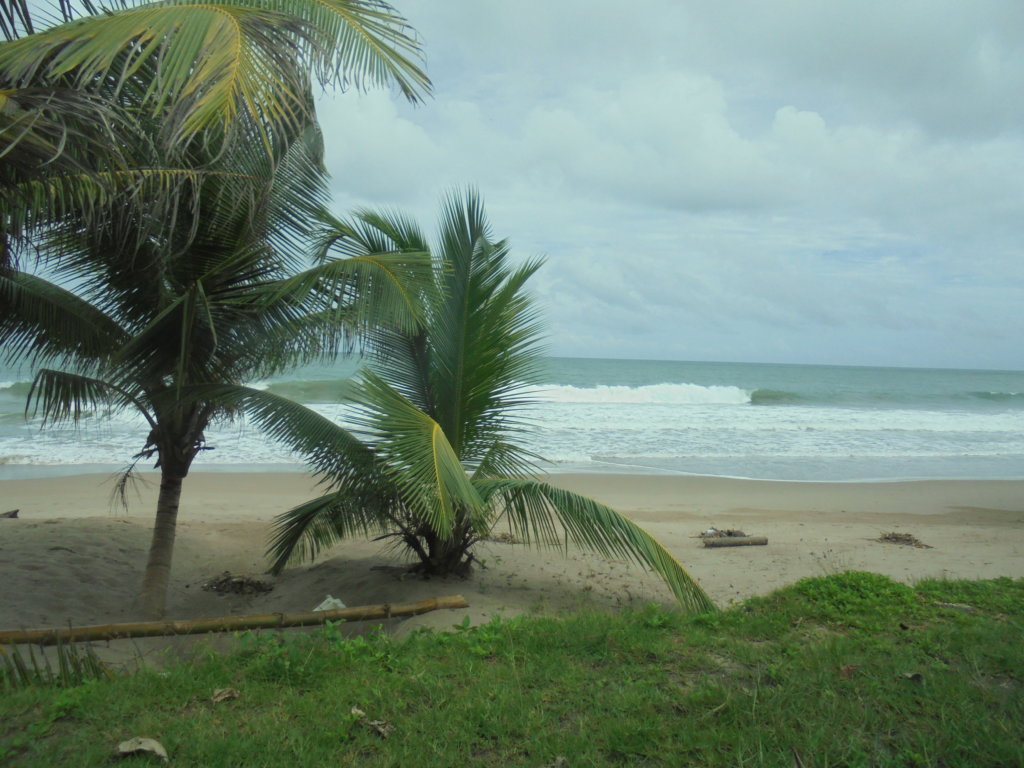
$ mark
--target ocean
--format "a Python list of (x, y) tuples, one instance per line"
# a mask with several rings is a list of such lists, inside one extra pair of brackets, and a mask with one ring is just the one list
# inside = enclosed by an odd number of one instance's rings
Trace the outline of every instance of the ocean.
[[(524, 414), (531, 427), (522, 439), (526, 446), (545, 457), (544, 471), (560, 472), (678, 473), (794, 481), (853, 481), (940, 478), (1024, 478), (1024, 372), (560, 358), (550, 358), (533, 404)], [(117, 471), (140, 449), (147, 430), (140, 418), (131, 413), (93, 414), (78, 427), (42, 428), (38, 420), (23, 415), (29, 377), (22, 371), (0, 369), (0, 478)], [(262, 436), (254, 427), (238, 422), (211, 428), (206, 437), (215, 450), (203, 452), (194, 464), (195, 471), (235, 471), (302, 470), (301, 460)], [(336, 365), (308, 367), (260, 385), (303, 402), (331, 418), (344, 418), (337, 400), (338, 381), (355, 370), (356, 362), (342, 361)]]

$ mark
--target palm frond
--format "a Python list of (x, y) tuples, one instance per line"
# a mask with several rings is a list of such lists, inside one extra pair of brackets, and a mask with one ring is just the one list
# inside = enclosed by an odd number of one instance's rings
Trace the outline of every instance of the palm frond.
[(379, 0), (323, 0), (316, 2), (297, 0), (262, 0), (270, 7), (281, 13), (297, 16), (316, 33), (318, 55), (314, 62), (320, 83), (332, 82), (341, 86), (353, 85), (358, 88), (395, 84), (409, 101), (416, 103), (431, 89), (431, 83), (417, 62), (422, 60), (422, 52), (410, 25), (392, 6)]
[(354, 257), (395, 252), (425, 253), (430, 251), (429, 243), (416, 223), (400, 212), (389, 210), (378, 211), (370, 209), (363, 209), (356, 212), (351, 220), (340, 220), (328, 215), (324, 217), (315, 252), (319, 261), (328, 259), (332, 252), (337, 252), (343, 257)]
[(483, 505), (456, 453), (439, 424), (428, 415), (417, 408), (374, 373), (365, 369), (358, 377), (350, 398), (363, 408), (356, 418), (357, 423), (369, 432), (375, 451), (391, 481), (399, 488), (402, 501), (442, 540), (449, 538), (459, 511), (471, 517), (477, 514)]
[[(113, 163), (122, 160), (116, 140), (117, 132), (131, 127), (129, 117), (117, 111), (109, 101), (91, 94), (69, 88), (55, 87), (34, 87), (0, 88), (0, 157), (5, 159), (0, 174), (8, 183), (15, 174), (22, 176), (52, 165), (62, 170), (80, 170), (97, 166), (97, 159)], [(89, 149), (89, 164), (80, 155), (85, 147)]]
[(348, 430), (303, 405), (271, 392), (239, 385), (217, 384), (197, 384), (183, 389), (179, 397), (186, 401), (204, 401), (218, 404), (223, 411), (242, 412), (270, 438), (303, 455), (317, 474), (322, 476), (329, 487), (338, 488), (363, 484), (378, 489), (381, 483), (381, 470), (371, 449), (358, 437)]
[(112, 318), (93, 305), (66, 289), (31, 274), (14, 270), (0, 270), (0, 341), (3, 345), (2, 355), (10, 360), (22, 358), (33, 364), (55, 364), (87, 367), (110, 358), (128, 338), (123, 328)]
[(638, 525), (614, 510), (592, 499), (536, 480), (507, 478), (498, 480), (480, 480), (475, 483), (489, 503), (503, 510), (513, 532), (525, 541), (548, 545), (559, 545), (569, 541), (604, 556), (625, 558), (652, 569), (660, 575), (683, 607), (696, 613), (716, 610), (714, 603), (675, 557)]
[(318, 265), (280, 281), (275, 288), (268, 286), (264, 289), (271, 304), (288, 300), (298, 305), (305, 304), (312, 298), (327, 312), (335, 312), (335, 322), (344, 323), (353, 336), (365, 338), (373, 328), (384, 326), (413, 329), (422, 313), (417, 287), (426, 279), (432, 266), (429, 254), (413, 253), (387, 253), (365, 255), (329, 261)]
[(43, 418), (44, 423), (77, 422), (85, 415), (101, 407), (120, 409), (134, 405), (149, 422), (151, 427), (156, 427), (145, 405), (129, 392), (118, 388), (105, 381), (93, 377), (48, 369), (40, 369), (34, 378), (27, 400), (26, 411)]
[(115, 93), (131, 85), (142, 71), (152, 72), (139, 96), (151, 113), (165, 113), (175, 140), (179, 142), (213, 126), (228, 129), (241, 115), (264, 124), (293, 126), (307, 117), (307, 72), (312, 69), (322, 84), (395, 85), (413, 102), (429, 89), (429, 81), (416, 64), (420, 49), (404, 20), (387, 5), (369, 0), (240, 0), (196, 2), (183, 0), (173, 3), (150, 3), (89, 16), (0, 45), (0, 73), (5, 81), (22, 86), (71, 78), (79, 88), (98, 83), (112, 84)]
[(358, 488), (335, 491), (304, 503), (276, 517), (267, 551), (271, 561), (270, 572), (279, 574), (288, 564), (316, 559), (320, 551), (345, 538), (384, 531), (392, 521), (386, 511), (395, 500), (359, 492), (365, 489)]
[(480, 198), (472, 189), (460, 197), (452, 192), (443, 208), (439, 256), (447, 267), (438, 273), (439, 288), (433, 296), (434, 304), (428, 311), (427, 333), (432, 344), (432, 385), (436, 398), (436, 416), (465, 462), (475, 462), (516, 422), (515, 410), (527, 402), (527, 387), (535, 382), (543, 350), (539, 343), (543, 331), (534, 301), (525, 291), (525, 283), (542, 264), (538, 259), (513, 268), (507, 241), (493, 242)]
[(324, 215), (329, 199), (326, 170), (323, 163), (323, 138), (319, 126), (311, 121), (294, 137), (273, 169), (272, 182), (267, 193), (268, 221), (268, 239), (286, 267), (293, 270), (301, 269), (307, 262), (306, 257), (312, 247), (318, 223)]

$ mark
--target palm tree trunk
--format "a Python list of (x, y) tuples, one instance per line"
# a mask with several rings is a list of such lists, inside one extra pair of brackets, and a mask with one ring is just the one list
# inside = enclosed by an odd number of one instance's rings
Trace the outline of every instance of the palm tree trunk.
[(432, 532), (426, 537), (427, 549), (427, 556), (426, 560), (421, 559), (419, 570), (426, 575), (447, 576), (447, 575), (468, 576), (471, 570), (472, 558), (469, 552), (470, 543), (468, 522), (457, 523), (451, 537), (443, 541)]
[(165, 607), (171, 567), (176, 529), (176, 521), (184, 475), (170, 471), (165, 467), (162, 471), (155, 521), (147, 564), (143, 581), (140, 599), (140, 607), (146, 618), (155, 619), (162, 617)]

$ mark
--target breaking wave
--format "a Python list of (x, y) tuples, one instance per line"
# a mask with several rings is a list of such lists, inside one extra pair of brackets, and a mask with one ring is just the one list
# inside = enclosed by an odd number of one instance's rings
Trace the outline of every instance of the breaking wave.
[(735, 386), (704, 386), (693, 384), (670, 384), (666, 383), (633, 387), (601, 385), (593, 387), (579, 387), (568, 385), (552, 385), (534, 388), (532, 396), (539, 401), (569, 403), (652, 404), (689, 405), (726, 404), (739, 405), (751, 403), (751, 393)]

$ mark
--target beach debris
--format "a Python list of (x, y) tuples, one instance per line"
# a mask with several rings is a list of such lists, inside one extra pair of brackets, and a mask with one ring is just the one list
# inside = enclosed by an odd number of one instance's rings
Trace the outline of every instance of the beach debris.
[(15, 509), (6, 512), (0, 513), (0, 519), (14, 519), (18, 518), (19, 513), (21, 509)]
[(518, 544), (522, 543), (520, 539), (510, 532), (501, 532), (488, 536), (485, 540), (497, 543), (512, 544)]
[(343, 609), (347, 607), (343, 601), (328, 594), (324, 600), (313, 609), (316, 612)]
[(766, 537), (739, 535), (727, 535), (729, 536), (711, 537), (702, 537), (703, 543), (705, 547), (717, 548), (724, 547), (757, 546), (767, 545), (768, 541)]
[(149, 754), (159, 758), (165, 762), (169, 760), (166, 750), (159, 742), (148, 738), (135, 737), (119, 744), (115, 752), (116, 757), (122, 758), (138, 754)]
[(247, 576), (236, 576), (225, 570), (220, 576), (202, 583), (201, 589), (222, 594), (238, 594), (245, 595), (266, 593), (273, 590), (273, 585), (261, 580)]
[(467, 608), (469, 604), (462, 595), (449, 595), (405, 603), (390, 603), (352, 607), (331, 611), (290, 614), (278, 613), (189, 620), (139, 622), (78, 627), (20, 630), (0, 630), (0, 645), (33, 643), (39, 645), (56, 645), (60, 643), (176, 635), (188, 635), (262, 628), (276, 628), (321, 625), (329, 621), (366, 621), (418, 615), (436, 610)]
[(699, 538), (704, 538), (747, 537), (747, 534), (740, 530), (736, 529), (724, 529), (720, 530), (712, 527), (700, 534)]
[(934, 548), (925, 544), (911, 534), (907, 533), (893, 532), (888, 532), (879, 536), (876, 541), (883, 543), (892, 543), (919, 548)]
[(365, 712), (356, 707), (351, 707), (351, 714), (355, 720), (382, 739), (388, 738), (395, 728), (393, 724), (385, 720), (373, 720), (369, 719)]
[(213, 704), (217, 704), (233, 700), (239, 698), (241, 694), (239, 690), (231, 688), (224, 688), (222, 689), (215, 689), (211, 697), (211, 701)]

